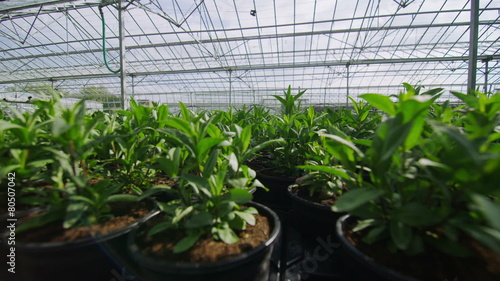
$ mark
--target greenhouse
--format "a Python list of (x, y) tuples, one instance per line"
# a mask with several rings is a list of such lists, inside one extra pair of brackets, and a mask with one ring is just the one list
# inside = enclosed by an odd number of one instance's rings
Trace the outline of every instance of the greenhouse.
[(500, 0), (250, 0), (0, 0), (0, 253), (0, 280), (13, 281), (362, 281), (499, 281), (500, 273)]
[(175, 105), (180, 101), (194, 108), (223, 108), (248, 104), (277, 105), (271, 95), (282, 92), (289, 84), (295, 89), (308, 89), (302, 102), (312, 105), (341, 105), (349, 102), (346, 96), (356, 97), (365, 93), (395, 94), (402, 89), (403, 83), (466, 93), (468, 80), (482, 92), (497, 92), (499, 87), (499, 2), (495, 0), (483, 1), (449, 0), (429, 1), (392, 0), (376, 1), (361, 0), (351, 1), (234, 1), (123, 1), (120, 7), (118, 1), (22, 1), (6, 0), (0, 4), (1, 68), (0, 95), (11, 100), (44, 85), (76, 97), (85, 87), (105, 87), (104, 91), (118, 97)]

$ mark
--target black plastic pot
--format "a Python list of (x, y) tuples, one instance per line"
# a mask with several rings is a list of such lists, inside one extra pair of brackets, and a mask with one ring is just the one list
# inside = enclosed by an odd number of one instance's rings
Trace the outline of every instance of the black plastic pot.
[(344, 233), (346, 230), (346, 225), (356, 219), (355, 217), (348, 215), (344, 215), (337, 220), (336, 227), (336, 233), (342, 246), (342, 251), (346, 253), (344, 261), (344, 265), (350, 273), (349, 280), (378, 281), (418, 281), (418, 280), (408, 276), (406, 276), (391, 269), (383, 265), (376, 263), (373, 259), (366, 255), (350, 243)]
[(94, 280), (98, 281), (123, 280), (132, 280), (124, 278), (134, 274), (134, 270), (130, 260), (126, 256), (126, 252), (127, 234), (139, 225), (140, 222), (149, 218), (158, 213), (160, 211), (154, 210), (142, 219), (124, 228), (109, 233), (105, 235), (86, 238), (71, 242), (25, 243), (17, 240), (15, 245), (16, 273), (9, 276), (8, 280), (31, 281), (48, 281), (61, 280), (84, 281)]
[(288, 186), (287, 191), (288, 195), (291, 199), (292, 205), (292, 210), (290, 214), (290, 222), (293, 227), (297, 228), (302, 235), (311, 236), (329, 235), (335, 233), (335, 226), (337, 219), (345, 214), (343, 213), (333, 212), (331, 207), (307, 200), (297, 195), (292, 186)]
[(275, 212), (261, 204), (253, 203), (248, 203), (259, 211), (259, 214), (266, 216), (271, 224), (272, 230), (267, 241), (245, 253), (222, 261), (210, 263), (174, 263), (153, 258), (146, 255), (142, 254), (136, 242), (137, 233), (141, 228), (136, 229), (129, 234), (128, 247), (131, 256), (137, 263), (141, 269), (142, 273), (141, 277), (143, 281), (207, 281), (264, 281), (268, 280), (270, 269), (270, 259), (274, 244), (278, 237), (281, 231), (280, 221)]
[(258, 188), (253, 195), (253, 201), (263, 204), (274, 209), (281, 209), (283, 210), (290, 209), (292, 205), (289, 197), (287, 194), (287, 187), (295, 182), (295, 178), (286, 176), (274, 176), (267, 174), (272, 172), (274, 168), (268, 168), (258, 171), (257, 172), (257, 178), (265, 187), (269, 189), (268, 191), (261, 188)]
[(342, 254), (339, 249), (340, 245), (335, 234), (335, 224), (338, 218), (344, 214), (333, 212), (330, 207), (305, 199), (297, 195), (297, 189), (290, 185), (287, 190), (293, 206), (288, 217), (290, 224), (300, 235), (300, 240), (303, 251), (303, 258), (300, 265), (301, 275), (306, 276), (308, 280), (336, 280), (342, 275), (338, 268), (339, 260), (343, 259)]

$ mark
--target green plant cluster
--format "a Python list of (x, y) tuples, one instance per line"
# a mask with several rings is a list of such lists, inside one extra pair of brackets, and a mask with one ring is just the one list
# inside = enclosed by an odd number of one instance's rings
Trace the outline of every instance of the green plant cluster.
[[(321, 134), (333, 132), (341, 132), (354, 140), (369, 138), (381, 120), (381, 116), (378, 112), (374, 111), (372, 106), (362, 102), (357, 102), (352, 98), (352, 108), (332, 108), (316, 109), (312, 106), (302, 109), (300, 99), (306, 92), (306, 90), (300, 91), (294, 95), (290, 85), (282, 96), (274, 95), (281, 105), (281, 109), (275, 114), (270, 115), (261, 126), (257, 138), (283, 138), (284, 142), (273, 145), (264, 150), (261, 155), (267, 158), (274, 174), (297, 178), (307, 174), (307, 165), (315, 165), (328, 164), (331, 160), (322, 142)], [(309, 181), (312, 193), (321, 188)]]
[[(236, 231), (254, 223), (256, 210), (245, 206), (252, 198), (252, 189), (265, 187), (258, 181), (252, 164), (258, 160), (263, 167), (298, 178), (298, 183), (309, 190), (310, 195), (317, 193), (340, 197), (333, 207), (334, 211), (350, 213), (360, 218), (356, 231), (363, 231), (366, 243), (387, 241), (390, 250), (418, 254), (431, 246), (456, 256), (467, 256), (471, 251), (460, 243), (464, 237), (472, 237), (493, 250), (500, 250), (499, 203), (500, 162), (499, 129), (500, 95), (452, 93), (464, 103), (459, 106), (436, 102), (443, 89), (423, 90), (405, 83), (406, 91), (392, 97), (374, 94), (361, 95), (362, 101), (351, 100), (352, 108), (300, 108), (300, 98), (307, 92), (301, 91), (294, 95), (290, 86), (282, 96), (274, 96), (283, 107), (276, 113), (260, 105), (246, 106), (240, 109), (230, 108), (226, 111), (191, 111), (181, 103), (179, 113), (172, 113), (166, 105), (142, 106), (131, 100), (130, 110), (86, 112), (84, 100), (69, 108), (61, 106), (57, 99), (33, 102), (36, 108), (31, 112), (4, 111), (0, 121), (0, 178), (5, 179), (8, 173), (16, 173), (16, 180), (20, 182), (16, 199), (21, 203), (46, 207), (46, 213), (18, 227), (21, 231), (60, 220), (66, 228), (104, 221), (110, 217), (110, 203), (120, 201), (136, 201), (168, 195), (168, 200), (160, 200), (159, 205), (165, 215), (165, 220), (150, 230), (149, 235), (161, 235), (166, 230), (175, 228), (184, 232), (186, 236), (175, 247), (176, 252), (187, 251), (201, 236), (208, 235), (228, 243), (237, 242)], [(158, 184), (158, 179), (169, 179), (170, 185)]]
[(432, 247), (453, 256), (464, 257), (472, 254), (472, 250), (464, 242), (467, 236), (496, 252), (500, 252), (500, 227), (498, 218), (500, 214), (500, 141), (500, 95), (488, 95), (481, 93), (464, 94), (452, 92), (464, 105), (451, 107), (448, 101), (440, 105), (435, 102), (443, 89), (435, 89), (420, 93), (421, 89), (405, 84), (406, 90), (394, 98), (376, 94), (367, 94), (360, 96), (387, 116), (377, 128), (371, 140), (357, 142), (340, 133), (330, 135), (324, 134), (326, 148), (338, 162), (338, 166), (307, 167), (312, 169), (327, 172), (338, 180), (344, 191), (333, 207), (333, 211), (350, 213), (360, 219), (354, 230), (364, 232), (363, 241), (369, 244), (380, 242), (385, 243), (392, 252), (401, 251), (411, 255), (421, 254)]
[[(102, 222), (112, 217), (110, 204), (118, 201), (134, 202), (168, 193), (168, 202), (158, 203), (170, 219), (155, 228), (154, 233), (174, 226), (186, 232), (186, 238), (179, 242), (176, 251), (185, 251), (201, 236), (208, 233), (219, 240), (234, 244), (238, 239), (234, 231), (255, 223), (256, 209), (244, 207), (252, 198), (251, 191), (258, 187), (264, 187), (255, 178), (256, 172), (244, 164), (249, 158), (265, 147), (281, 140), (273, 140), (256, 143), (252, 137), (254, 129), (252, 124), (237, 122), (225, 112), (191, 112), (181, 103), (179, 114), (172, 114), (166, 105), (140, 106), (132, 99), (129, 110), (87, 113), (84, 100), (69, 108), (61, 105), (56, 96), (52, 100), (34, 102), (35, 108), (33, 112), (23, 112), (11, 111), (0, 120), (0, 151), (3, 165), (0, 170), (3, 179), (10, 173), (16, 173), (16, 181), (20, 182), (16, 199), (21, 203), (46, 207), (43, 214), (23, 223), (17, 228), (19, 232), (60, 221), (65, 229)], [(156, 179), (169, 179), (172, 185), (155, 185)]]

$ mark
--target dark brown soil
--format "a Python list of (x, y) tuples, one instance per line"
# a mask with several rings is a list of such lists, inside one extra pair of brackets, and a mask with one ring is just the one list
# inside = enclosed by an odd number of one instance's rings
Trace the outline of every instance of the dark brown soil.
[(337, 197), (333, 195), (324, 193), (314, 193), (313, 196), (310, 196), (309, 191), (307, 187), (295, 186), (292, 188), (292, 192), (299, 197), (309, 201), (323, 205), (329, 207), (333, 206), (335, 202), (337, 199)]
[(61, 242), (70, 242), (98, 235), (103, 235), (127, 226), (137, 221), (148, 214), (152, 210), (146, 204), (141, 202), (140, 204), (126, 203), (121, 203), (113, 205), (113, 210), (116, 215), (105, 222), (90, 226), (78, 227), (70, 229), (64, 229), (62, 226), (62, 222), (55, 222), (36, 229), (31, 230), (18, 234), (16, 238), (23, 242), (32, 243)]
[[(401, 253), (397, 254), (389, 252), (385, 243), (379, 243), (372, 245), (367, 245), (361, 241), (362, 234), (358, 232), (347, 231), (345, 234), (348, 240), (357, 248), (362, 252), (372, 258), (376, 262), (403, 274), (424, 281), (441, 281), (445, 280), (472, 281), (496, 281), (500, 280), (500, 254), (485, 248), (476, 242), (469, 239), (464, 239), (464, 244), (474, 251), (473, 257), (463, 258), (452, 257), (432, 248), (427, 248), (425, 254), (409, 257)], [(355, 226), (352, 222), (346, 229), (351, 229)]]
[(256, 215), (256, 224), (253, 226), (247, 225), (246, 230), (235, 232), (239, 237), (239, 241), (234, 244), (227, 244), (221, 241), (216, 241), (208, 235), (199, 239), (191, 249), (185, 252), (177, 254), (173, 254), (173, 249), (176, 243), (185, 236), (184, 232), (180, 230), (171, 230), (156, 234), (150, 237), (145, 237), (145, 234), (156, 222), (161, 221), (161, 216), (157, 216), (155, 219), (148, 221), (148, 227), (144, 229), (139, 233), (137, 241), (144, 254), (160, 259), (175, 262), (195, 263), (214, 262), (249, 251), (267, 240), (270, 234), (271, 229), (267, 217), (260, 215)]
[(163, 177), (159, 176), (154, 178), (150, 181), (154, 187), (154, 185), (162, 185), (171, 186), (175, 186), (178, 182), (177, 180), (173, 180), (168, 177)]

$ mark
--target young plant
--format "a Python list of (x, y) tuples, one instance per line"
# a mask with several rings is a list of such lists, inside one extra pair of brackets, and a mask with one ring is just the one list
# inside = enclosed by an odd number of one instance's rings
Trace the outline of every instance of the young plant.
[[(371, 94), (360, 96), (390, 116), (378, 128), (369, 149), (363, 154), (347, 139), (338, 139), (339, 144), (346, 143), (357, 156), (354, 160), (344, 159), (342, 164), (351, 163), (359, 167), (349, 170), (355, 177), (341, 177), (350, 189), (337, 200), (332, 210), (347, 212), (360, 218), (354, 231), (363, 231), (363, 242), (370, 244), (378, 242), (385, 243), (391, 251), (401, 251), (409, 255), (421, 254), (431, 247), (453, 256), (464, 257), (472, 254), (472, 249), (463, 243), (463, 237), (471, 237), (494, 251), (500, 252), (500, 229), (492, 215), (500, 213), (499, 194), (497, 185), (499, 181), (500, 159), (497, 128), (500, 123), (499, 113), (500, 100), (498, 96), (487, 98), (484, 94), (470, 95), (455, 94), (470, 106), (464, 117), (465, 130), (429, 117), (429, 110), (441, 91), (434, 90), (418, 95), (411, 86), (405, 85), (408, 91), (399, 95), (396, 103), (386, 96)], [(359, 171), (368, 171), (369, 177), (359, 175)], [(343, 150), (338, 146), (337, 154)]]
[(257, 212), (256, 208), (243, 206), (253, 198), (249, 190), (262, 185), (255, 178), (255, 172), (244, 164), (245, 160), (253, 153), (263, 147), (249, 147), (251, 136), (251, 127), (242, 128), (236, 125), (231, 126), (235, 131), (227, 132), (221, 131), (213, 122), (213, 118), (205, 119), (201, 116), (193, 116), (183, 115), (183, 118), (171, 117), (166, 122), (167, 127), (159, 130), (167, 141), (172, 147), (163, 157), (156, 160), (163, 172), (171, 178), (179, 181), (173, 189), (177, 191), (178, 199), (160, 205), (166, 216), (166, 221), (158, 224), (149, 231), (149, 235), (155, 235), (167, 229), (179, 229), (186, 236), (175, 244), (174, 253), (179, 253), (190, 249), (199, 238), (206, 234), (210, 235), (215, 239), (231, 244), (239, 241), (235, 231), (246, 228), (247, 224), (254, 225)]
[(292, 89), (290, 84), (285, 92), (284, 90), (284, 97), (277, 95), (273, 95), (281, 104), (281, 113), (284, 115), (291, 115), (295, 113), (300, 111), (300, 106), (301, 102), (297, 100), (307, 91), (305, 90), (301, 91), (300, 90), (298, 94), (294, 95), (292, 93)]
[(114, 175), (123, 183), (126, 188), (131, 190), (138, 194), (142, 194), (143, 190), (148, 188), (150, 178), (155, 176), (152, 168), (151, 170), (151, 160), (159, 154), (165, 145), (157, 129), (165, 127), (165, 121), (170, 115), (168, 107), (164, 105), (152, 107), (147, 107), (139, 105), (132, 99), (130, 111), (118, 111), (110, 116), (106, 116), (106, 124), (100, 124), (100, 130), (103, 132), (109, 132), (115, 135), (115, 137), (102, 144), (103, 150), (96, 152), (96, 157), (105, 156), (102, 162), (103, 166), (112, 169)]
[(33, 192), (39, 192), (44, 196), (32, 197), (34, 201), (38, 200), (47, 203), (48, 207), (44, 213), (29, 220), (19, 226), (16, 231), (23, 231), (61, 220), (64, 228), (70, 228), (102, 221), (110, 215), (109, 202), (119, 200), (137, 200), (136, 196), (115, 194), (120, 187), (111, 181), (105, 181), (94, 184), (89, 184), (90, 176), (86, 160), (92, 153), (93, 148), (110, 136), (97, 136), (94, 129), (100, 121), (98, 118), (91, 118), (86, 113), (84, 101), (80, 101), (70, 108), (60, 107), (53, 115), (44, 136), (51, 145), (39, 148), (47, 153), (50, 164), (44, 172), (44, 180), (51, 187), (40, 189), (33, 188)]
[(270, 164), (272, 165), (274, 174), (290, 177), (299, 177), (303, 175), (304, 171), (296, 166), (307, 164), (309, 160), (314, 160), (321, 151), (318, 151), (318, 144), (320, 140), (316, 132), (322, 129), (322, 119), (325, 115), (318, 115), (311, 106), (304, 112), (296, 113), (289, 115), (274, 116), (270, 123), (267, 124), (267, 135), (272, 139), (282, 138), (284, 141), (268, 148), (266, 152), (270, 157)]

